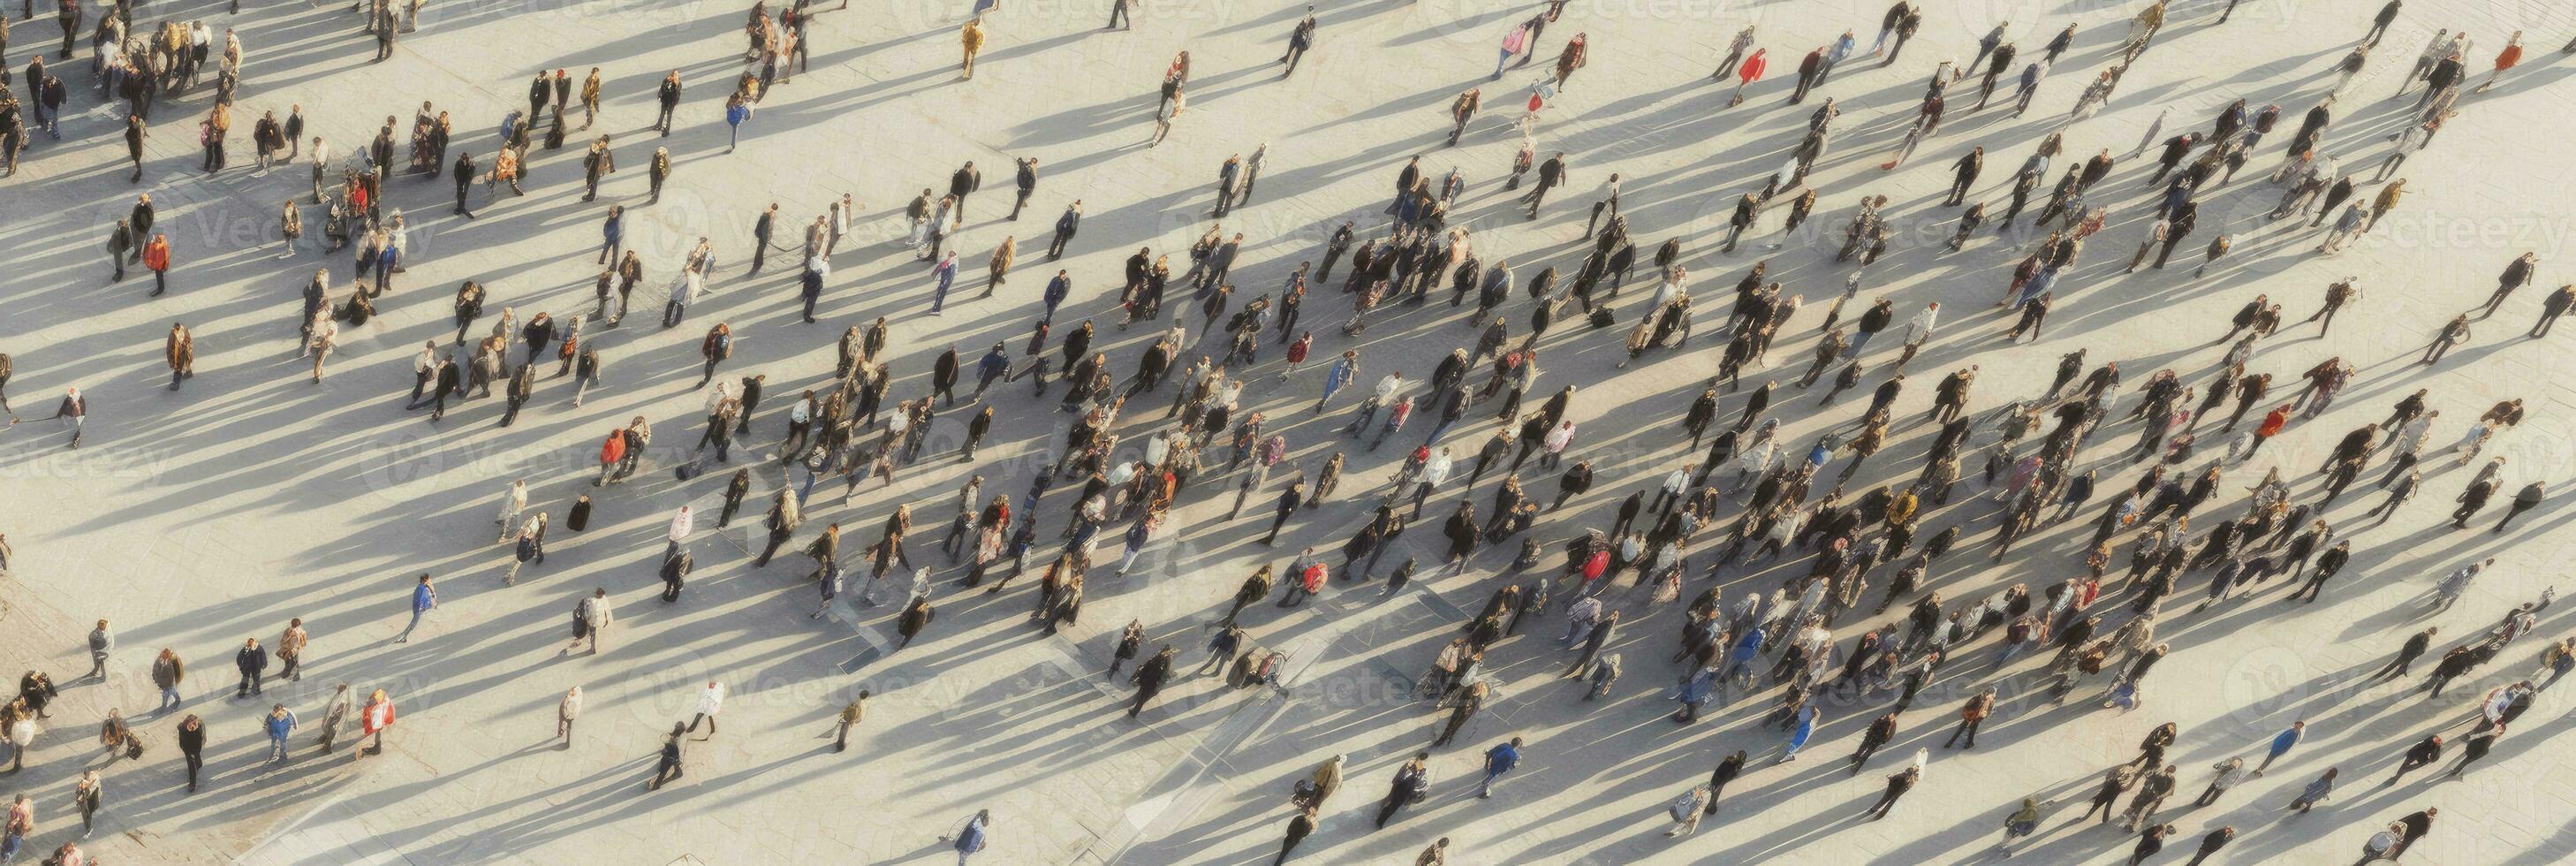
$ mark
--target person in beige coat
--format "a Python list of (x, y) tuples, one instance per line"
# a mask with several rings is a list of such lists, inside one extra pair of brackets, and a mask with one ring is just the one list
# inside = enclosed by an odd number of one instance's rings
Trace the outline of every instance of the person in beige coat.
[(1016, 254), (1016, 243), (1015, 236), (1008, 236), (999, 245), (990, 259), (988, 284), (982, 296), (989, 299), (999, 287), (1005, 284), (1008, 272), (1014, 263)]
[(558, 721), (556, 737), (562, 740), (564, 748), (571, 748), (573, 725), (580, 713), (583, 701), (581, 688), (577, 685), (570, 688), (561, 699), (558, 706)]
[(291, 619), (276, 645), (275, 653), (283, 663), (279, 677), (290, 681), (300, 681), (302, 657), (309, 642), (309, 635), (300, 618)]

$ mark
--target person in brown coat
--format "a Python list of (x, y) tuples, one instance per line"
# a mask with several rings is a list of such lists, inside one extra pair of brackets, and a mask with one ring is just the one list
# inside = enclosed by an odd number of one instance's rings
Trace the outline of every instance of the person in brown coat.
[(174, 323), (165, 342), (165, 361), (172, 374), (169, 390), (178, 390), (182, 380), (193, 376), (194, 351), (192, 333), (182, 324)]
[(1564, 46), (1557, 60), (1555, 72), (1555, 86), (1561, 90), (1574, 71), (1586, 65), (1588, 34), (1579, 32)]

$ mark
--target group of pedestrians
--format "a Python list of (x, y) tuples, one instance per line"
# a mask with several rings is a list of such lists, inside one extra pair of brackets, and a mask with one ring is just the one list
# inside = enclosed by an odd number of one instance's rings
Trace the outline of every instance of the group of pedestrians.
[[(1481, 608), (1441, 636), (1414, 687), (1439, 732), (1392, 769), (1377, 829), (1431, 798), (1442, 749), (1471, 748), (1475, 797), (1549, 762), (1549, 739), (1477, 725), (1502, 689), (1549, 686), (1504, 674), (1509, 660), (1564, 653), (1563, 679), (1587, 708), (1617, 701), (1623, 672), (1657, 680), (1675, 726), (1749, 699), (1770, 707), (1725, 736), (1775, 738), (1781, 763), (1863, 718), (1845, 774), (1886, 773), (1863, 819), (1885, 818), (1938, 773), (1933, 748), (1872, 768), (1942, 693), (1965, 695), (1943, 752), (1974, 749), (1987, 725), (2072, 700), (2091, 710), (2139, 711), (2180, 622), (2269, 615), (2247, 602), (2283, 586), (2312, 603), (2355, 562), (2355, 544), (2448, 470), (2469, 474), (2442, 529), (2503, 532), (2550, 500), (2548, 481), (2481, 452), (2525, 419), (2520, 398), (2490, 405), (2453, 440), (2429, 385), (2337, 439), (2320, 464), (2266, 462), (2264, 443), (2322, 416), (2377, 358), (2329, 358), (2302, 371), (2277, 366), (2285, 336), (2365, 305), (2361, 277), (2321, 286), (2306, 320), (2259, 294), (2216, 336), (2065, 353), (2044, 392), (1992, 395), (1983, 341), (2017, 345), (2096, 282), (2145, 284), (2181, 250), (2195, 280), (2230, 277), (2260, 237), (2273, 256), (2344, 255), (2402, 203), (2407, 161), (2524, 60), (2516, 32), (2476, 84), (2468, 34), (2436, 33), (2388, 107), (2345, 91), (2400, 12), (2389, 0), (2326, 81), (2260, 106), (2244, 98), (2168, 137), (2163, 114), (2127, 155), (2070, 153), (2067, 139), (2113, 99), (2177, 14), (2150, 0), (2105, 53), (2073, 52), (2078, 24), (2018, 47), (2013, 26), (1953, 34), (1915, 0), (1805, 52), (1735, 29), (1710, 80), (1738, 79), (1728, 107), (1780, 97), (1807, 120), (1776, 140), (1787, 161), (1741, 190), (1691, 190), (1727, 203), (1724, 242), (1695, 250), (1621, 203), (1649, 185), (1611, 173), (1571, 207), (1548, 194), (1592, 183), (1578, 147), (1543, 146), (1544, 114), (1595, 56), (1589, 32), (1546, 36), (1570, 10), (1555, 0), (1509, 17), (1491, 80), (1544, 61), (1518, 116), (1479, 126), (1485, 86), (1441, 98), (1445, 146), (1517, 141), (1504, 183), (1479, 186), (1414, 156), (1389, 171), (1393, 186), (1276, 264), (1248, 262), (1254, 187), (1289, 151), (1258, 140), (1217, 164), (1209, 220), (1186, 248), (1126, 255), (1114, 307), (1083, 313), (1071, 267), (1017, 284), (1018, 234), (969, 252), (961, 231), (1055, 209), (1035, 157), (1013, 159), (1013, 206), (968, 213), (983, 174), (968, 160), (902, 208), (908, 234), (882, 249), (853, 240), (863, 203), (826, 194), (809, 220), (771, 203), (749, 221), (737, 278), (704, 236), (671, 261), (661, 328), (715, 317), (695, 343), (695, 447), (653, 446), (650, 416), (600, 426), (596, 476), (566, 497), (512, 479), (490, 530), (500, 586), (543, 576), (547, 554), (642, 480), (714, 496), (672, 512), (645, 564), (678, 606), (707, 533), (750, 519), (766, 544), (749, 568), (813, 586), (813, 619), (854, 617), (892, 632), (884, 653), (959, 652), (938, 612), (951, 593), (1020, 591), (1033, 632), (1080, 628), (1087, 583), (1176, 568), (1172, 548), (1239, 531), (1264, 560), (1205, 602), (1231, 607), (1202, 632), (1130, 621), (1108, 655), (1125, 720), (1156, 725), (1164, 692), (1216, 675), (1228, 690), (1276, 687), (1290, 674), (1279, 623), (1480, 570)], [(685, 99), (678, 70), (653, 85), (660, 112), (641, 196), (619, 182), (616, 135), (581, 136), (620, 99), (594, 70), (538, 72), (483, 163), (431, 101), (337, 163), (299, 105), (253, 122), (258, 172), (304, 160), (330, 257), (346, 254), (355, 279), (315, 271), (292, 317), (311, 379), (397, 289), (412, 235), (392, 178), (452, 179), (456, 219), (476, 218), (493, 194), (571, 196), (529, 177), (539, 163), (578, 163), (582, 206), (601, 220), (593, 306), (561, 315), (468, 281), (439, 300), (456, 333), (403, 356), (411, 408), (444, 426), (449, 408), (503, 391), (496, 426), (510, 428), (556, 378), (572, 415), (605, 379), (603, 348), (647, 274), (627, 210), (655, 204), (676, 164), (666, 144)], [(2576, 660), (2576, 640), (2552, 642), (2521, 672), (2506, 646), (2539, 627), (2547, 592), (2437, 645), (2437, 627), (2415, 632), (2371, 682), (2404, 677), (2425, 656), (2424, 700), (2474, 680), (2475, 712), (2408, 727), (2389, 786), (2455, 752), (2464, 774)], [(2301, 759), (2312, 728), (2300, 719), (2262, 740), (2194, 732), (2227, 757), (2202, 774), (2181, 768), (2177, 725), (2156, 727), (2067, 826), (2119, 818), (2140, 863), (2183, 830), (2159, 819), (2175, 790), (2203, 782), (2198, 808), (2276, 768), (2314, 778), (2281, 808), (2307, 812), (2333, 795), (2339, 768)], [(200, 133), (203, 172), (223, 174), (244, 57), (240, 36), (192, 22), (146, 37), (117, 2), (99, 23), (92, 69), (124, 125), (139, 182), (153, 100), (189, 100), (201, 66), (219, 70)], [(327, 753), (352, 729), (379, 751), (396, 714), (388, 691), (343, 683), (315, 717), (258, 703), (264, 685), (298, 681), (330, 640), (293, 619), (273, 643), (248, 638), (235, 653), (237, 716), (257, 719), (272, 763), (294, 759), (301, 730)], [(830, 297), (851, 258), (919, 267), (927, 317), (961, 306), (1027, 323), (1025, 340), (896, 349), (896, 312), (822, 331), (854, 299)], [(1941, 252), (2011, 265), (1984, 324), (1905, 291), (1866, 292), (1864, 275), (1904, 250), (1906, 222), (1943, 222)], [(1918, 38), (1976, 48), (1935, 68), (1885, 162), (1834, 146), (1863, 135), (1838, 102)], [(750, 7), (740, 68), (722, 99), (729, 152), (760, 102), (803, 70), (815, 5)], [(1715, 374), (1660, 398), (1619, 401), (1540, 369), (1599, 349), (1664, 376), (1697, 336)], [(1837, 189), (1850, 213), (1817, 213), (1827, 166), (1895, 168), (1927, 148), (1959, 151), (1937, 205)], [(110, 227), (111, 285), (136, 261), (154, 273), (153, 297), (187, 289), (147, 194)], [(36, 57), (18, 95), (0, 82), (0, 145), (13, 169), (31, 128), (55, 132), (63, 80)], [(195, 790), (213, 711), (188, 713), (187, 664), (163, 648), (148, 666)], [(2539, 277), (2537, 253), (2510, 260), (2484, 304), (2426, 321), (2430, 367)], [(1734, 750), (1670, 803), (1668, 837), (1693, 835), (1730, 785), (1779, 784)], [(692, 743), (713, 738), (730, 688), (721, 677), (694, 691), (694, 716), (659, 737), (654, 789), (683, 780)], [(1987, 109), (2000, 91), (2015, 117), (2069, 92), (2072, 108), (2032, 144), (2001, 131), (1952, 147), (1942, 125)], [(776, 253), (803, 306), (797, 321), (737, 335), (733, 289), (757, 281)], [(1279, 861), (1317, 834), (1352, 761), (1339, 754), (1297, 784)], [(565, 653), (616, 654), (625, 622), (607, 586), (576, 595)], [(1509, 251), (1473, 210), (1583, 222), (1571, 251)], [(47, 673), (29, 670), (0, 727), (21, 765), (59, 691)], [(729, 368), (742, 341), (837, 342), (832, 371)], [(1362, 336), (1373, 324), (1433, 335), (1443, 293), (1473, 338), (1433, 337), (1428, 371)], [(1052, 428), (1042, 454), (997, 466), (976, 457), (1001, 415), (1025, 414)], [(397, 643), (438, 638), (439, 575), (406, 574)], [(2080, 552), (2084, 569), (1992, 581), (1961, 574), (2036, 547)], [(2492, 558), (2461, 566), (2424, 592), (2424, 617), (2493, 599), (2473, 591)], [(1188, 52), (1164, 69), (1150, 144), (1163, 143), (1191, 93)], [(194, 377), (207, 335), (182, 320), (164, 338), (170, 390)], [(382, 60), (419, 7), (373, 0), (359, 10)], [(2035, 794), (2004, 816), (2005, 850), (2031, 845), (2058, 804)], [(1009, 12), (986, 0), (960, 29), (963, 80)], [(2077, 264), (2089, 238), (2138, 227), (2124, 270)], [(2432, 808), (2394, 820), (2371, 854), (2393, 859), (2431, 830)], [(928, 503), (882, 492), (952, 462), (973, 467)], [(1324, 36), (1312, 6), (1284, 32), (1283, 79)], [(150, 735), (110, 708), (99, 739), (112, 755), (140, 756)], [(124, 659), (105, 619), (86, 636), (94, 680), (107, 681)], [(982, 810), (947, 836), (962, 862), (988, 846), (994, 817)], [(85, 833), (110, 801), (95, 769), (72, 785)], [(1045, 261), (1071, 252), (1085, 206), (1064, 198)], [(1602, 425), (1688, 441), (1612, 456)], [(286, 258), (303, 254), (300, 182), (278, 213)], [(555, 701), (555, 737), (570, 749), (584, 699), (575, 685)], [(2540, 298), (2532, 341), (2576, 305), (2576, 286)], [(89, 404), (69, 385), (55, 412), (77, 448)], [(1840, 282), (1820, 318), (1785, 276)], [(0, 858), (34, 832), (33, 805), (11, 806)], [(1798, 57), (1795, 80), (1759, 88), (1773, 47)], [(837, 712), (834, 752), (848, 748), (868, 691)], [(2365, 474), (2378, 475), (2367, 515), (2335, 504)], [(1669, 652), (1635, 636), (1649, 616), (1678, 627)], [(1308, 301), (1348, 305), (1338, 330), (1302, 318)], [(2258, 219), (2218, 218), (2228, 196), (2271, 203)], [(1694, 272), (1732, 282), (1733, 293), (1693, 300)], [(2200, 838), (2197, 864), (2241, 833), (2217, 825)], [(961, 270), (981, 263), (982, 293), (952, 297)], [(1804, 375), (1765, 377), (1782, 339), (1782, 350)], [(2168, 350), (2225, 348), (2213, 366)], [(936, 355), (925, 370), (896, 370), (913, 350)], [(909, 545), (918, 519), (940, 542)], [(1205, 640), (1196, 674), (1178, 657)], [(1445, 862), (1445, 837), (1415, 862)]]

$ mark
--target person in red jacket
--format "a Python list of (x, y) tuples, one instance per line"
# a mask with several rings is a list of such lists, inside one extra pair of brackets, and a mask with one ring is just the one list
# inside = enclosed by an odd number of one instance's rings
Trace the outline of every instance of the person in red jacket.
[(621, 463), (626, 451), (625, 429), (621, 428), (613, 430), (606, 438), (601, 448), (599, 458), (601, 466), (600, 478), (594, 481), (595, 487), (604, 485), (610, 478)]
[(1281, 380), (1285, 380), (1301, 366), (1310, 352), (1313, 342), (1312, 332), (1304, 332), (1286, 348), (1286, 366), (1277, 377)]
[(2285, 403), (2268, 413), (2253, 433), (2253, 439), (2241, 459), (2250, 459), (2261, 446), (2284, 429), (2292, 411), (2292, 404)]
[(1729, 107), (1742, 104), (1743, 99), (1742, 93), (1746, 86), (1760, 79), (1767, 68), (1766, 49), (1756, 48), (1738, 67), (1739, 84), (1732, 94), (1728, 102)]
[(143, 262), (154, 273), (155, 288), (150, 295), (156, 297), (166, 293), (166, 273), (170, 265), (170, 250), (166, 235), (156, 233), (143, 251)]
[(382, 734), (395, 720), (395, 706), (383, 689), (376, 689), (361, 710), (362, 738), (371, 735), (375, 737), (374, 743), (356, 750), (353, 755), (362, 756), (370, 752), (382, 753)]

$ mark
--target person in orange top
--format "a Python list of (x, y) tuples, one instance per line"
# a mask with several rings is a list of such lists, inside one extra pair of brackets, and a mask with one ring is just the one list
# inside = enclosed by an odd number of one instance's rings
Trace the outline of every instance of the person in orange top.
[(620, 428), (612, 430), (602, 445), (600, 453), (601, 474), (599, 479), (594, 482), (595, 487), (604, 485), (620, 464), (626, 452), (625, 429)]
[(2483, 93), (2490, 89), (2505, 72), (2518, 64), (2523, 55), (2522, 32), (2517, 30), (2510, 37), (2507, 44), (2495, 58), (2493, 71), (2489, 79), (2473, 91)]
[(2261, 445), (2278, 434), (2285, 428), (2292, 411), (2292, 404), (2283, 404), (2266, 415), (2260, 424), (2253, 432), (2253, 438), (2242, 459), (2249, 459), (2260, 449)]
[(150, 294), (155, 297), (166, 293), (166, 272), (170, 265), (170, 247), (165, 235), (156, 233), (143, 251), (143, 263), (154, 273), (155, 288)]

